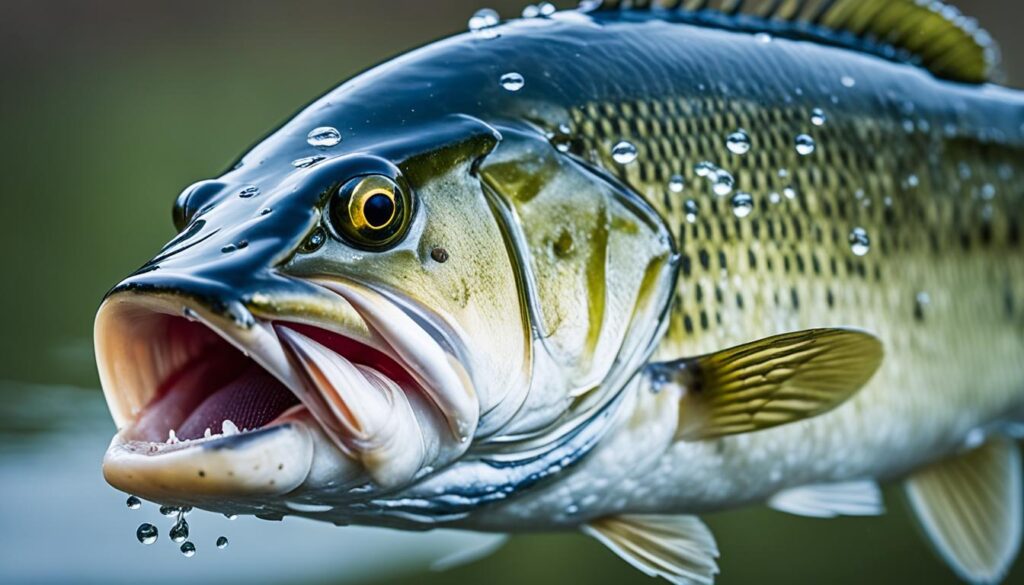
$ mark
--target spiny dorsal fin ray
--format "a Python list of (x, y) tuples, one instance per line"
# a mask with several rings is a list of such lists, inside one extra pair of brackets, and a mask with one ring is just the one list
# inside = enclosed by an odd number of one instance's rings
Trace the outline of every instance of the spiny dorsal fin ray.
[(907, 495), (921, 525), (937, 551), (962, 578), (970, 583), (983, 584), (999, 582), (1011, 566), (1020, 548), (1022, 528), (1022, 499), (1021, 458), (1016, 444), (1011, 439), (996, 437), (976, 449), (919, 471), (905, 483)]
[(882, 343), (875, 337), (862, 331), (832, 328), (807, 330), (770, 337), (708, 355), (651, 365), (648, 370), (655, 387), (673, 386), (680, 390), (678, 438), (684, 440), (700, 440), (757, 431), (814, 417), (833, 409), (856, 393), (875, 373), (883, 359)]
[(920, 65), (939, 77), (967, 83), (980, 83), (996, 80), (1000, 76), (998, 47), (991, 37), (972, 19), (965, 17), (956, 9), (938, 0), (585, 0), (580, 6), (587, 11), (647, 10), (669, 20), (750, 32), (766, 32), (785, 37), (812, 41), (873, 54), (891, 60)]
[(599, 519), (580, 527), (584, 533), (595, 538), (637, 569), (651, 577), (661, 577), (674, 584), (699, 585), (712, 585), (718, 570), (716, 559), (720, 555), (713, 535), (701, 520), (693, 516), (653, 515), (622, 515)]

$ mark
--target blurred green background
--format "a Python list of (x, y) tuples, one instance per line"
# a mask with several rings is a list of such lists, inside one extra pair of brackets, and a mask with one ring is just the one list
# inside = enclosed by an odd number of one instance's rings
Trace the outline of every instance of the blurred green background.
[[(459, 583), (650, 582), (594, 543), (575, 535), (518, 536), (491, 558), (444, 573), (423, 573), (425, 539), (403, 540), (374, 532), (372, 547), (364, 540), (358, 559), (332, 564), (331, 540), (336, 532), (339, 560), (354, 540), (345, 530), (306, 524), (251, 524), (263, 548), (208, 553), (200, 572), (185, 567), (201, 559), (183, 559), (169, 547), (133, 566), (125, 560), (140, 558), (130, 529), (104, 533), (106, 524), (135, 525), (138, 518), (125, 519), (121, 496), (102, 486), (97, 467), (113, 425), (106, 418), (92, 360), (91, 321), (104, 290), (151, 256), (172, 234), (169, 209), (174, 197), (188, 183), (218, 174), (234, 157), (312, 98), (366, 67), (431, 40), (463, 29), (471, 12), (486, 5), (509, 17), (520, 13), (524, 2), (458, 0), (288, 1), (5, 1), (0, 26), (0, 183), (4, 221), (0, 236), (0, 265), (6, 273), (0, 295), (5, 314), (0, 346), (0, 547), (0, 582), (112, 582), (152, 568), (139, 576), (151, 583), (186, 576), (190, 582), (209, 582), (240, 573), (242, 565), (260, 582), (316, 582)], [(755, 508), (709, 517), (723, 551), (721, 583), (956, 583), (918, 537), (896, 490), (889, 490), (890, 513), (882, 519), (807, 520)], [(1010, 0), (964, 0), (961, 7), (981, 20), (1002, 44), (1012, 84), (1024, 82), (1024, 40), (1019, 33), (1024, 7)], [(1019, 563), (1009, 582), (1024, 582), (1024, 565)], [(322, 561), (314, 567), (297, 552)]]

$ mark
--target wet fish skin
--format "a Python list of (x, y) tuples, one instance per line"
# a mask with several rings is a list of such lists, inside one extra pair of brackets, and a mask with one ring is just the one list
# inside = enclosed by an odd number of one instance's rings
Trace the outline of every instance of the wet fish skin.
[[(892, 481), (959, 452), (971, 436), (995, 432), (1024, 413), (1024, 265), (1019, 232), (1024, 213), (1024, 96), (1015, 90), (939, 80), (923, 70), (839, 49), (779, 37), (768, 43), (747, 34), (630, 15), (564, 13), (554, 18), (505, 24), (498, 39), (469, 34), (439, 42), (371, 70), (324, 96), (251, 151), (224, 178), (196, 242), (173, 247), (169, 256), (117, 287), (113, 299), (160, 294), (206, 307), (219, 328), (238, 327), (230, 306), (260, 322), (301, 320), (374, 343), (373, 327), (314, 283), (327, 280), (373, 289), (423, 322), (472, 380), (482, 415), (470, 445), (444, 448), (431, 472), (395, 489), (365, 491), (357, 465), (337, 484), (321, 469), (289, 496), (335, 505), (331, 511), (303, 512), (277, 497), (204, 500), (206, 506), (418, 529), (446, 525), (502, 532), (566, 529), (617, 514), (692, 514), (765, 501), (787, 488), (862, 480)], [(680, 391), (660, 391), (647, 366), (814, 328), (854, 328), (880, 339), (886, 357), (870, 382), (846, 404), (816, 418), (754, 433), (696, 441), (678, 440)], [(313, 252), (301, 252), (337, 183), (368, 168), (399, 174), (415, 190), (417, 211), (405, 242), (379, 254), (332, 240)], [(344, 139), (337, 156), (305, 144), (306, 132), (324, 124), (340, 129)], [(729, 173), (732, 188), (722, 195), (697, 170), (705, 161)], [(254, 255), (226, 260), (220, 247), (244, 237)], [(266, 197), (257, 203), (227, 195), (244, 184), (259, 184)], [(742, 129), (750, 138), (749, 153), (731, 152), (727, 136)], [(508, 92), (499, 79), (512, 70), (524, 76), (524, 88)], [(617, 160), (612, 151), (624, 142), (637, 150), (636, 160)], [(276, 209), (260, 228), (248, 224), (262, 205)], [(323, 154), (329, 159), (295, 171), (291, 161)], [(750, 194), (750, 215), (736, 214), (734, 196)], [(798, 152), (800, 135), (813, 139), (813, 152)], [(678, 174), (685, 184), (681, 193), (669, 186)], [(869, 241), (850, 242), (858, 229)]]

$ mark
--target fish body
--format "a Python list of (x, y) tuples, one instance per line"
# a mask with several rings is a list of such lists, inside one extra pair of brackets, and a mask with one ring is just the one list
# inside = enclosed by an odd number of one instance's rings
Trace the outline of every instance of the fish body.
[[(110, 292), (97, 319), (96, 340), (101, 376), (119, 431), (104, 462), (110, 483), (155, 500), (272, 518), (291, 513), (333, 522), (425, 529), (446, 526), (508, 533), (581, 527), (642, 569), (677, 582), (708, 582), (716, 570), (714, 540), (693, 514), (767, 501), (779, 509), (812, 515), (875, 513), (875, 483), (904, 480), (934, 541), (964, 578), (980, 582), (1005, 570), (1019, 543), (1019, 455), (1002, 436), (1024, 417), (1024, 259), (1019, 249), (1024, 195), (1024, 94), (976, 80), (991, 51), (981, 42), (966, 56), (893, 41), (899, 52), (827, 32), (825, 24), (858, 9), (848, 2), (822, 3), (814, 28), (700, 11), (608, 7), (515, 21), (440, 41), (370, 70), (329, 92), (251, 150), (226, 175), (185, 190), (175, 209), (180, 234), (159, 256)], [(958, 461), (998, 485), (987, 512), (1006, 518), (976, 555), (964, 557), (942, 482), (944, 461)], [(680, 561), (651, 553), (667, 533), (699, 553)], [(960, 42), (979, 41), (969, 27), (921, 20)], [(931, 70), (905, 64), (910, 45)], [(238, 418), (255, 430), (235, 434)]]

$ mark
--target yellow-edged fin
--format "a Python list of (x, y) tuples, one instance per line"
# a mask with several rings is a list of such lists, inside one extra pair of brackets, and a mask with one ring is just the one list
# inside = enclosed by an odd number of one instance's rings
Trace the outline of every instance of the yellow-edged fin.
[(906, 492), (919, 521), (934, 547), (960, 577), (970, 583), (981, 584), (997, 583), (1004, 577), (1019, 552), (1022, 527), (1022, 496), (1021, 459), (1017, 445), (1010, 439), (995, 437), (976, 449), (923, 469), (910, 478), (905, 485)]
[(847, 329), (813, 329), (771, 337), (704, 356), (650, 365), (650, 373), (655, 386), (676, 385), (681, 393), (678, 439), (699, 440), (756, 431), (807, 419), (831, 410), (851, 397), (872, 377), (883, 359), (882, 343), (870, 333)]
[(582, 3), (590, 11), (645, 10), (666, 20), (748, 32), (766, 32), (779, 36), (827, 44), (872, 54), (883, 58), (922, 66), (939, 77), (967, 83), (981, 83), (993, 80), (999, 73), (1000, 50), (989, 34), (980, 28), (975, 20), (965, 17), (956, 8), (936, 0), (634, 0), (596, 0)]
[(699, 518), (691, 516), (655, 515), (621, 515), (600, 519), (580, 527), (584, 533), (595, 538), (637, 569), (651, 577), (661, 577), (674, 584), (711, 585), (719, 571), (716, 563), (719, 553), (713, 534)]

